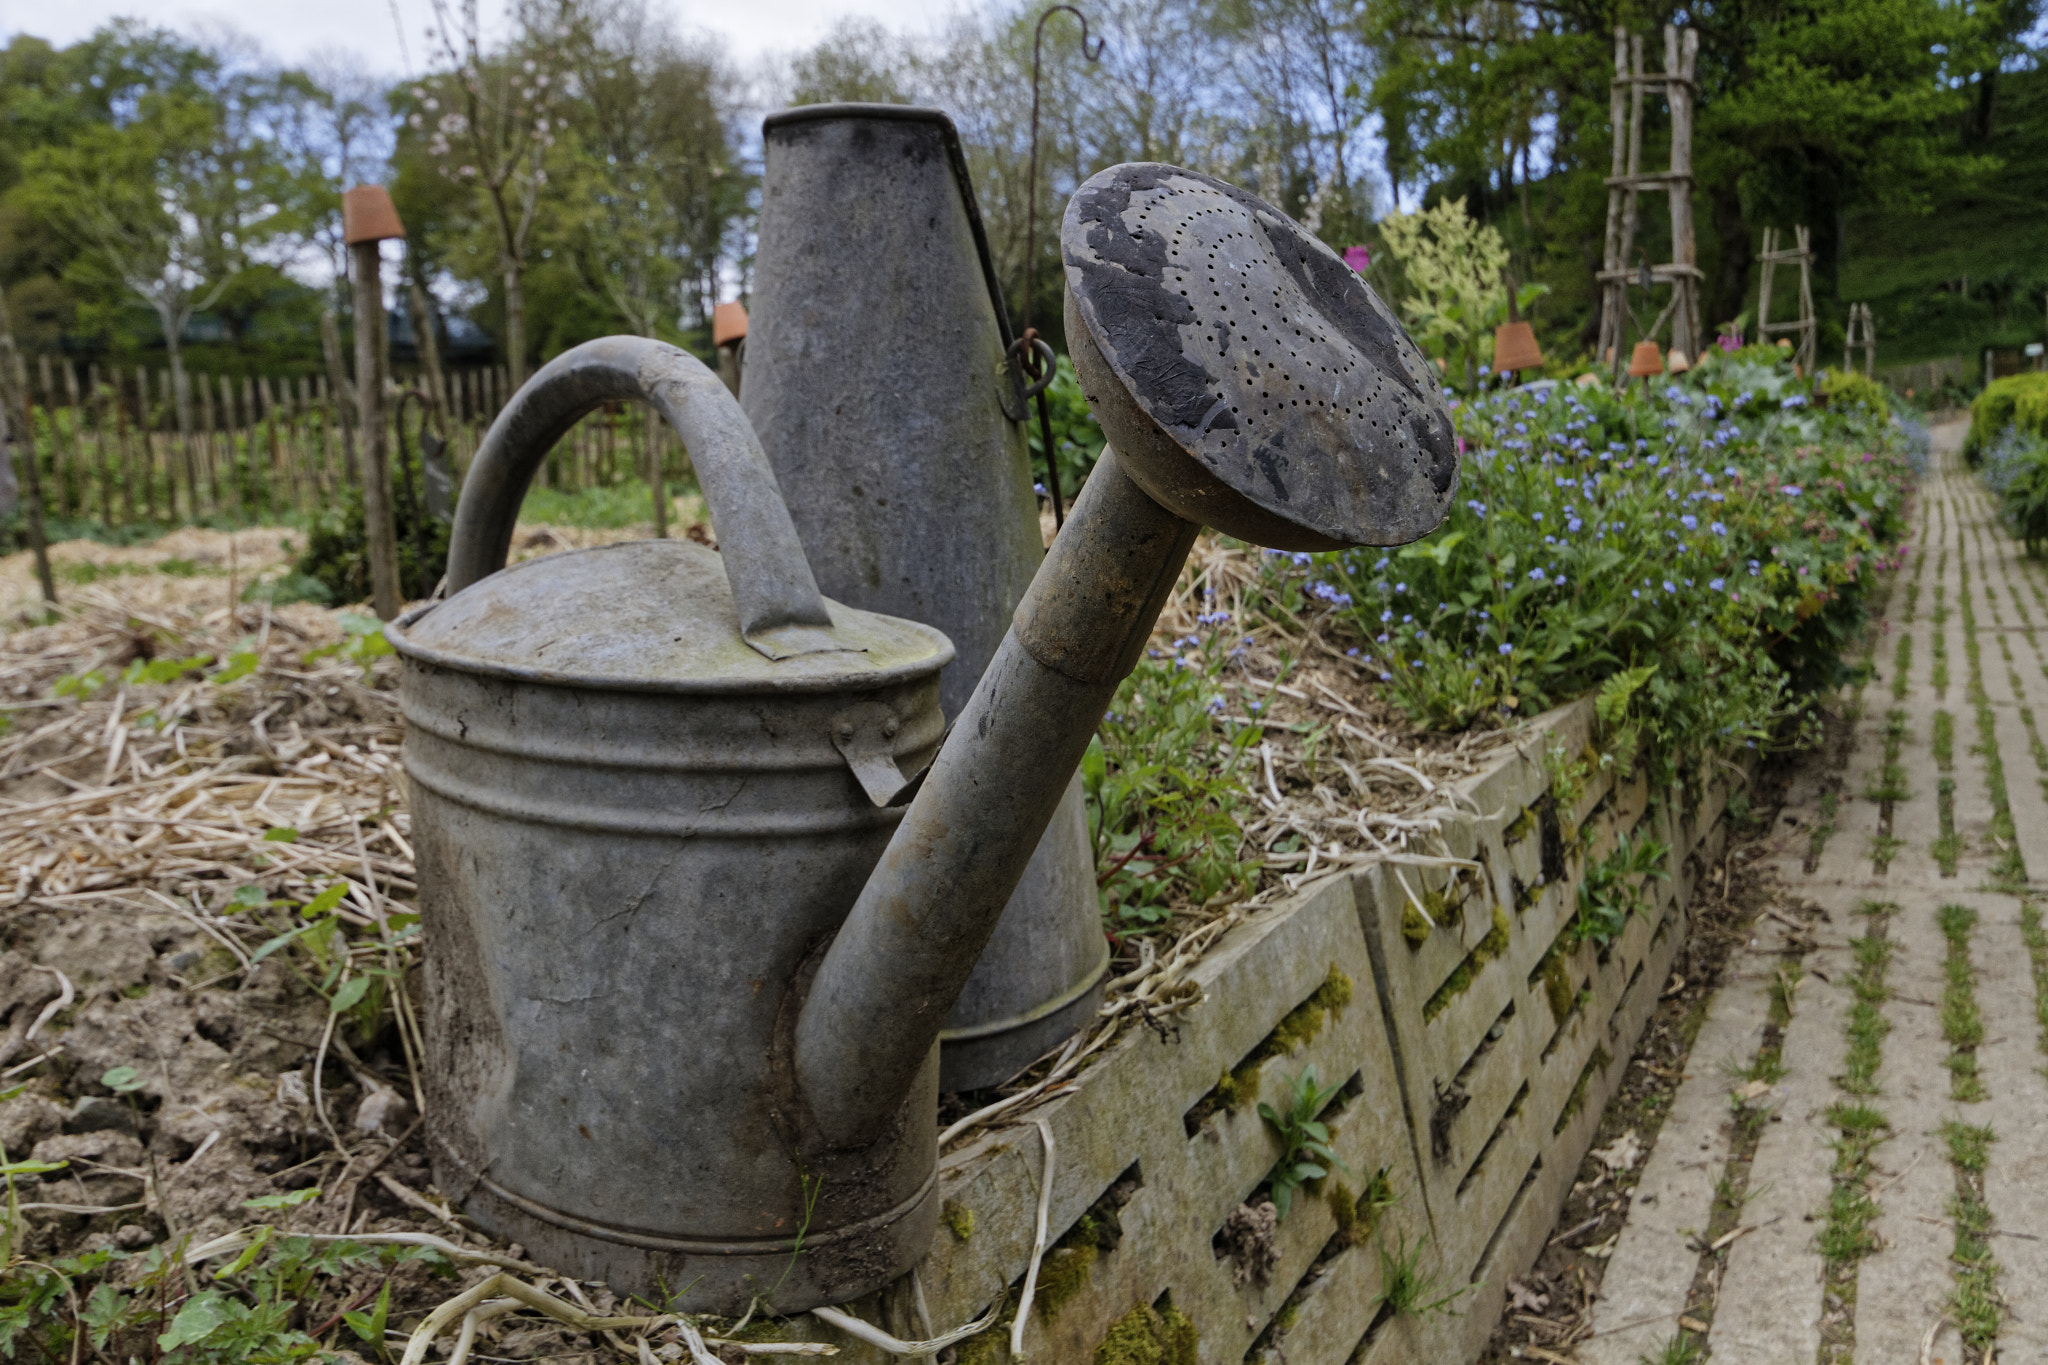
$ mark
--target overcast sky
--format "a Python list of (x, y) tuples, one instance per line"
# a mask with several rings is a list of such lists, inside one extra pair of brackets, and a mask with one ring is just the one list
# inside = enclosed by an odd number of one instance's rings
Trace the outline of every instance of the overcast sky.
[[(72, 42), (119, 15), (142, 17), (160, 25), (190, 31), (214, 21), (257, 38), (275, 57), (293, 65), (324, 49), (352, 49), (377, 70), (394, 76), (418, 71), (427, 51), (424, 36), (432, 11), (430, 0), (249, 0), (0, 0), (0, 37), (25, 31), (60, 44)], [(959, 6), (952, 0), (651, 0), (654, 8), (667, 11), (683, 26), (723, 34), (734, 56), (746, 63), (773, 52), (799, 50), (820, 38), (837, 18), (850, 14), (870, 14), (897, 28), (924, 30)], [(503, 13), (503, 0), (484, 0), (485, 14)]]

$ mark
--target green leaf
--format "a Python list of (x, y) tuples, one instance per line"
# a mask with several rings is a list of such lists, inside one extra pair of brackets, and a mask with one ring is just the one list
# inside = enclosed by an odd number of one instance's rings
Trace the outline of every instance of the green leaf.
[(270, 1226), (266, 1225), (259, 1228), (251, 1242), (234, 1261), (216, 1272), (214, 1278), (220, 1279), (238, 1275), (252, 1265), (272, 1236), (273, 1230)]
[(349, 885), (346, 881), (334, 883), (323, 889), (310, 901), (305, 904), (301, 911), (301, 915), (309, 919), (332, 913), (348, 893)]
[(92, 1341), (96, 1349), (103, 1349), (115, 1332), (125, 1326), (129, 1308), (129, 1297), (115, 1286), (103, 1281), (95, 1287), (88, 1299), (81, 1318), (90, 1331)]
[(259, 657), (254, 651), (237, 651), (231, 655), (226, 665), (212, 674), (209, 680), (216, 685), (223, 686), (236, 682), (254, 673), (259, 665)]
[(344, 983), (334, 995), (330, 1003), (332, 1012), (341, 1013), (360, 1003), (371, 984), (369, 976), (357, 976)]
[(356, 1310), (344, 1313), (343, 1320), (361, 1340), (382, 1350), (389, 1311), (391, 1286), (388, 1277), (381, 1288), (372, 1312), (368, 1315)]
[(242, 1202), (242, 1207), (257, 1210), (279, 1210), (297, 1207), (320, 1197), (322, 1191), (317, 1185), (303, 1189), (249, 1199)]
[(121, 1066), (106, 1071), (100, 1079), (102, 1084), (119, 1093), (127, 1093), (140, 1089), (143, 1084), (134, 1066)]
[(30, 1159), (0, 1165), (0, 1176), (10, 1176), (46, 1173), (66, 1169), (68, 1165), (66, 1161), (48, 1162)]
[(1614, 674), (1605, 681), (1599, 690), (1596, 702), (1596, 712), (1601, 720), (1611, 725), (1619, 722), (1626, 713), (1631, 698), (1657, 672), (1658, 664), (1647, 664)]
[(224, 914), (235, 914), (246, 910), (262, 908), (269, 904), (269, 897), (260, 884), (248, 883), (236, 889), (224, 910)]
[(279, 935), (267, 941), (251, 954), (250, 961), (252, 966), (284, 947), (296, 939), (317, 929), (328, 926), (329, 921), (321, 920), (304, 925)]
[(157, 1338), (160, 1348), (168, 1352), (184, 1345), (203, 1342), (235, 1316), (231, 1301), (219, 1291), (207, 1290), (188, 1298), (173, 1320), (169, 1331)]
[(263, 838), (265, 842), (296, 843), (300, 837), (297, 829), (289, 827), (273, 827), (266, 829)]

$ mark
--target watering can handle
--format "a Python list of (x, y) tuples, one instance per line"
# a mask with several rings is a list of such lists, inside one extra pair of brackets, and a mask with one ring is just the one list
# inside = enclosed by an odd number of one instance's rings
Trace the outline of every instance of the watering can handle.
[(610, 337), (581, 344), (550, 361), (521, 387), (491, 425), (465, 478), (452, 528), (447, 587), (451, 595), (504, 567), (520, 506), (535, 472), (554, 445), (581, 417), (607, 401), (636, 400), (656, 408), (688, 449), (719, 540), (743, 636), (755, 649), (773, 659), (843, 647), (831, 638), (831, 620), (767, 458), (743, 410), (718, 377), (691, 354), (666, 343), (639, 337)]

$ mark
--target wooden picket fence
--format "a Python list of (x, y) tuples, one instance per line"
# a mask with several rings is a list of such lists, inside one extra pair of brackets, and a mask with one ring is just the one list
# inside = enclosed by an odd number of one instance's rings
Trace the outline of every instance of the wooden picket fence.
[[(325, 377), (188, 374), (187, 423), (181, 428), (170, 374), (166, 368), (82, 365), (43, 354), (30, 367), (28, 390), (47, 517), (117, 526), (219, 520), (241, 523), (308, 516), (334, 504), (339, 493), (359, 482), (353, 404), (338, 401)], [(578, 423), (551, 454), (536, 480), (539, 486), (573, 490), (647, 478), (657, 462), (664, 482), (687, 475), (690, 463), (678, 439), (649, 408), (609, 404)], [(423, 421), (444, 435), (454, 474), (459, 480), (512, 389), (505, 367), (455, 369), (448, 373), (441, 404), (387, 402), (390, 421), (403, 424), (405, 447), (416, 451)], [(431, 386), (424, 375), (398, 376), (398, 386), (428, 398)], [(387, 448), (402, 449), (396, 430)]]

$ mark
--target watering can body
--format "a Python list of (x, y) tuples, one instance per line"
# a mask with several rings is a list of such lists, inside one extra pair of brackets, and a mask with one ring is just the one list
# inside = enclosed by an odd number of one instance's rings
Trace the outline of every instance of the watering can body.
[[(818, 600), (824, 621), (745, 632), (740, 577), (774, 556), (743, 563), (746, 518), (730, 496), (711, 499), (724, 553), (684, 540), (632, 541), (517, 563), (393, 624), (388, 635), (402, 656), (405, 752), (426, 939), (423, 1002), (430, 1145), (438, 1184), (483, 1225), (563, 1270), (658, 1299), (667, 1288), (687, 1308), (739, 1312), (757, 1294), (785, 1309), (857, 1296), (883, 1284), (928, 1244), (934, 1225), (936, 1057), (913, 1086), (905, 1110), (927, 1116), (871, 1145), (817, 1152), (776, 1055), (792, 981), (838, 928), (903, 814), (894, 800), (937, 750), (944, 730), (938, 679), (954, 651), (938, 630)], [(481, 547), (474, 470), (451, 552), (451, 576), (465, 581), (504, 551)], [(685, 436), (706, 482), (722, 451), (699, 431)], [(711, 372), (675, 351), (698, 388), (738, 410)], [(756, 502), (775, 500), (765, 463), (748, 472)]]
[[(762, 202), (742, 403), (769, 456), (821, 588), (839, 602), (936, 626), (959, 652), (940, 680), (947, 717), (958, 716), (999, 646), (1044, 554), (1025, 432), (1020, 372), (1007, 359), (1009, 329), (957, 133), (943, 111), (894, 105), (826, 104), (782, 111), (765, 120)], [(1005, 1081), (1085, 1024), (1095, 1013), (1111, 955), (1100, 922), (1093, 855), (1077, 776), (1064, 796), (941, 1036), (941, 1085), (947, 1091), (979, 1089)]]

